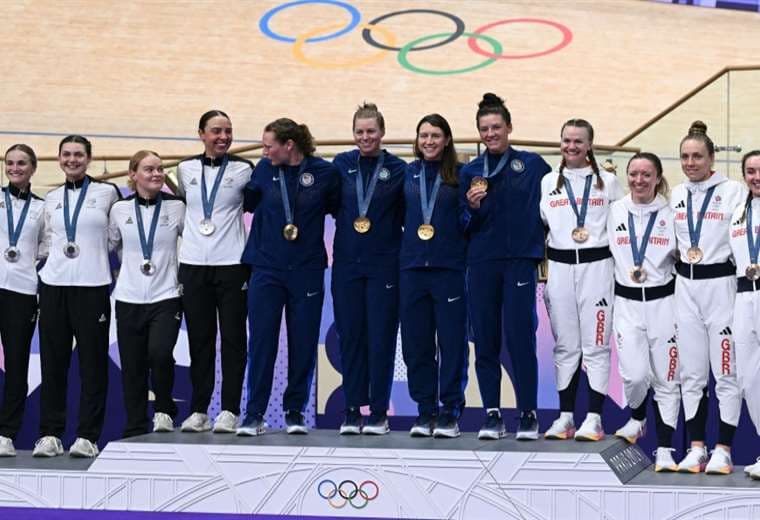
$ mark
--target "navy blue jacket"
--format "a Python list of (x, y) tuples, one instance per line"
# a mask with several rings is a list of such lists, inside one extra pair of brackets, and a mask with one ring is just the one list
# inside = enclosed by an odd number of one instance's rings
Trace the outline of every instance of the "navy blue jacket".
[(326, 269), (327, 257), (323, 239), (325, 214), (336, 214), (339, 202), (340, 177), (335, 167), (329, 162), (317, 157), (305, 157), (306, 167), (302, 176), (298, 176), (299, 166), (283, 166), (293, 215), (293, 222), (298, 228), (298, 238), (291, 242), (282, 236), (286, 220), (281, 196), (279, 178), (279, 167), (273, 166), (267, 157), (259, 161), (246, 188), (244, 206), (246, 211), (254, 211), (254, 216), (249, 237), (244, 250), (241, 261), (254, 267), (282, 270), (305, 269)]
[(510, 147), (507, 151), (508, 157), (506, 165), (500, 173), (488, 179), (488, 192), (477, 211), (467, 206), (466, 195), (472, 178), (483, 175), (483, 162), (487, 156), (489, 160), (489, 171), (493, 172), (502, 155), (482, 154), (462, 168), (460, 176), (460, 198), (466, 209), (463, 213), (463, 224), (469, 238), (468, 264), (489, 260), (520, 258), (527, 258), (539, 261), (543, 259), (545, 238), (544, 228), (540, 215), (541, 180), (552, 168), (536, 153), (516, 150)]
[[(431, 223), (435, 230), (433, 238), (424, 242), (417, 236), (417, 229), (423, 222), (419, 182), (423, 162), (424, 162), (428, 196), (430, 196), (434, 182), (440, 168), (440, 161), (432, 162), (417, 160), (407, 166), (404, 185), (405, 209), (404, 227), (400, 259), (400, 269), (408, 269), (429, 267), (464, 270), (466, 262), (467, 239), (460, 225), (461, 213), (464, 209), (459, 198), (457, 186), (441, 183), (436, 204), (432, 216)], [(458, 165), (458, 172), (462, 165)]]
[(366, 187), (377, 163), (377, 157), (360, 157), (358, 149), (337, 154), (332, 162), (340, 170), (341, 179), (340, 208), (336, 218), (333, 258), (334, 264), (363, 264), (382, 267), (393, 267), (398, 265), (398, 257), (400, 249), (403, 219), (403, 186), (406, 163), (394, 155), (384, 150), (384, 169), (388, 170), (389, 175), (387, 179), (378, 181), (367, 215), (371, 222), (371, 229), (363, 235), (353, 229), (353, 222), (359, 215), (356, 188), (356, 176), (361, 174)]

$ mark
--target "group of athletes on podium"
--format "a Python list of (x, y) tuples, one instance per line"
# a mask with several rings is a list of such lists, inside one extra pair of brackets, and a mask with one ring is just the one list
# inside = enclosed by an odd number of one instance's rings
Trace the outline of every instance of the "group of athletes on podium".
[[(599, 167), (593, 151), (594, 128), (584, 119), (571, 119), (561, 127), (561, 163), (554, 171), (539, 155), (510, 147), (511, 115), (501, 98), (489, 93), (480, 101), (475, 124), (487, 151), (466, 164), (458, 163), (450, 124), (439, 114), (426, 115), (417, 123), (413, 162), (409, 164), (381, 147), (386, 123), (375, 105), (364, 102), (352, 116), (356, 149), (338, 154), (331, 163), (317, 156), (309, 128), (284, 117), (267, 124), (263, 133), (263, 158), (255, 165), (228, 152), (233, 140), (231, 119), (219, 109), (204, 113), (197, 129), (205, 151), (178, 164), (176, 196), (163, 190), (165, 176), (160, 155), (143, 149), (129, 163), (130, 196), (123, 198), (118, 188), (86, 174), (92, 155), (90, 141), (75, 134), (61, 140), (58, 159), (66, 181), (41, 200), (30, 191), (37, 156), (24, 144), (11, 146), (4, 156), (7, 178), (0, 211), (0, 333), (4, 351), (5, 385), (0, 416), (0, 455), (11, 456), (23, 415), (32, 336), (38, 324), (42, 375), (40, 433), (34, 456), (62, 455), (68, 374), (74, 339), (79, 360), (81, 386), (78, 429), (71, 456), (96, 457), (106, 409), (111, 279), (109, 252), (118, 250), (122, 264), (113, 290), (128, 436), (149, 432), (148, 394), (153, 391), (153, 432), (173, 431), (177, 408), (172, 398), (175, 346), (183, 313), (188, 333), (192, 398), (181, 431), (258, 435), (264, 432), (283, 311), (287, 327), (288, 383), (282, 399), (287, 433), (308, 433), (303, 416), (316, 362), (327, 259), (323, 236), (326, 214), (336, 218), (331, 287), (340, 350), (345, 415), (340, 434), (386, 434), (399, 320), (410, 393), (420, 413), (411, 430), (413, 436), (457, 437), (464, 402), (469, 326), (473, 334), (477, 380), (486, 414), (479, 439), (499, 439), (506, 435), (500, 409), (501, 347), (505, 343), (511, 360), (519, 417), (516, 439), (537, 440), (536, 267), (547, 256), (549, 273), (544, 295), (555, 339), (554, 360), (561, 414), (543, 435), (548, 439), (598, 440), (604, 437), (601, 415), (610, 369), (610, 335), (614, 331), (630, 420), (615, 433), (632, 443), (645, 434), (648, 399), (653, 394), (657, 440), (655, 471), (731, 473), (730, 449), (744, 397), (754, 423), (760, 426), (760, 336), (760, 267), (758, 263), (760, 195), (760, 150), (743, 156), (743, 184), (714, 171), (715, 150), (704, 123), (695, 122), (679, 145), (685, 181), (670, 192), (658, 156), (645, 152), (635, 154), (626, 165), (627, 196), (615, 174)], [(720, 419), (718, 440), (710, 458), (705, 446), (709, 371), (715, 377)], [(691, 446), (679, 464), (673, 460), (671, 440), (682, 402)], [(207, 413), (214, 389), (217, 333), (221, 338), (221, 412), (212, 423)], [(573, 418), (582, 364), (588, 377), (588, 413), (577, 430)], [(239, 402), (247, 369), (247, 406), (242, 415)], [(247, 238), (242, 213), (255, 214)], [(760, 464), (746, 471), (760, 479)]]

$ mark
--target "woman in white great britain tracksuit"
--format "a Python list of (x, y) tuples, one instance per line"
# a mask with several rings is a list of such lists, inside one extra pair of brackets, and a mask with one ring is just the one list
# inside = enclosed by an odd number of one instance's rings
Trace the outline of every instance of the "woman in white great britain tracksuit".
[[(676, 266), (677, 276), (675, 296), (682, 397), (691, 448), (678, 467), (678, 472), (724, 474), (733, 472), (730, 449), (741, 411), (741, 392), (737, 381), (732, 336), (733, 307), (736, 293), (735, 265), (730, 261), (729, 229), (733, 212), (745, 199), (745, 189), (742, 184), (714, 171), (714, 144), (706, 134), (707, 126), (700, 121), (695, 121), (680, 144), (680, 159), (687, 181), (673, 189), (670, 205), (675, 212), (675, 227), (680, 257)], [(709, 463), (705, 446), (705, 431), (708, 404), (707, 391), (710, 368), (716, 381), (715, 390), (719, 403), (719, 435)]]
[(240, 262), (246, 241), (243, 214), (244, 190), (252, 175), (253, 165), (245, 159), (227, 153), (232, 143), (232, 125), (228, 115), (219, 110), (211, 110), (201, 115), (197, 132), (204, 145), (204, 152), (181, 162), (177, 168), (178, 194), (186, 199), (186, 215), (179, 255), (178, 277), (188, 337), (192, 391), (190, 414), (181, 425), (182, 432), (204, 432), (212, 429), (208, 413), (215, 385), (217, 331), (221, 337), (221, 410), (213, 424), (213, 433), (235, 433), (239, 422), (240, 403), (247, 356), (246, 326), (249, 267)]
[(657, 445), (655, 471), (674, 471), (678, 468), (672, 457), (672, 436), (676, 426), (680, 405), (678, 366), (674, 305), (676, 245), (673, 212), (667, 204), (668, 187), (659, 157), (643, 151), (632, 156), (627, 165), (627, 178), (630, 194), (611, 204), (607, 225), (608, 238), (615, 265), (615, 294), (613, 326), (615, 333), (619, 364), (626, 399), (631, 410), (631, 419), (615, 434), (633, 444), (645, 434), (647, 401), (650, 388), (654, 390)]
[(77, 437), (70, 449), (70, 455), (77, 457), (95, 457), (98, 453), (97, 441), (102, 431), (106, 405), (109, 359), (108, 355), (111, 308), (110, 297), (111, 275), (108, 247), (108, 215), (113, 204), (122, 197), (115, 184), (98, 181), (87, 175), (87, 168), (92, 158), (91, 143), (80, 135), (70, 135), (60, 142), (58, 159), (65, 176), (65, 184), (47, 193), (44, 206), (44, 235), (41, 250), (49, 252), (46, 263), (39, 273), (39, 329), (41, 372), (40, 419), (40, 438), (35, 445), (33, 455), (37, 457), (51, 457), (63, 454), (61, 439), (65, 429), (68, 374), (74, 339), (79, 362), (81, 386)]
[[(548, 174), (542, 181), (541, 216), (548, 228), (547, 252), (549, 273), (544, 295), (555, 339), (554, 362), (560, 401), (560, 416), (545, 433), (546, 439), (567, 439), (574, 436), (576, 440), (596, 441), (605, 437), (600, 416), (607, 391), (610, 363), (609, 339), (612, 325), (613, 285), (613, 260), (608, 244), (606, 226), (610, 203), (622, 197), (623, 191), (615, 175), (599, 169), (593, 153), (593, 127), (584, 119), (571, 119), (564, 124), (561, 131), (561, 145), (562, 161), (557, 171)], [(589, 382), (589, 411), (581, 427), (576, 432), (573, 415), (582, 362), (585, 367)]]
[[(737, 377), (744, 395), (751, 420), (760, 435), (760, 266), (758, 262), (760, 250), (760, 150), (753, 150), (745, 155), (742, 160), (742, 169), (744, 180), (750, 191), (745, 203), (738, 207), (731, 218), (730, 243), (737, 269), (737, 294), (734, 308), (733, 327), (736, 356)], [(760, 462), (745, 467), (745, 472), (756, 480), (760, 479)]]
[(0, 260), (0, 334), (3, 346), (5, 381), (0, 409), (0, 457), (16, 456), (16, 451), (13, 442), (21, 426), (28, 389), (27, 381), (31, 344), (37, 320), (37, 277), (36, 264), (43, 226), (43, 200), (32, 193), (30, 180), (36, 169), (37, 159), (33, 150), (25, 144), (16, 144), (9, 148), (4, 157), (6, 173), (9, 181), (0, 198), (0, 247), (3, 251), (3, 256)]
[(153, 407), (153, 432), (174, 431), (173, 420), (178, 411), (172, 396), (175, 364), (173, 352), (178, 335), (182, 316), (177, 275), (177, 244), (184, 225), (185, 205), (181, 198), (161, 191), (165, 180), (161, 159), (155, 152), (141, 150), (132, 157), (129, 164), (129, 185), (136, 192), (112, 207), (109, 219), (109, 242), (113, 249), (121, 249), (121, 267), (113, 294), (116, 303), (115, 307), (124, 399), (127, 416), (124, 438), (148, 433), (148, 392), (151, 388), (155, 396)]

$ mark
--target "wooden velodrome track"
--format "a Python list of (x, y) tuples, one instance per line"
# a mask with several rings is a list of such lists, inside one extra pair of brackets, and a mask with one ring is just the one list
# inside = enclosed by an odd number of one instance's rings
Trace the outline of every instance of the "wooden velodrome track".
[[(16, 142), (30, 143), (42, 157), (54, 155), (61, 135), (74, 132), (93, 136), (95, 154), (128, 154), (145, 147), (166, 154), (190, 154), (199, 152), (195, 131), (199, 114), (210, 108), (221, 108), (232, 116), (237, 144), (259, 140), (263, 124), (283, 115), (308, 123), (317, 139), (350, 138), (350, 117), (356, 105), (364, 99), (377, 102), (386, 115), (388, 138), (412, 137), (418, 117), (437, 110), (450, 120), (456, 137), (475, 137), (474, 110), (483, 91), (494, 91), (505, 97), (513, 115), (515, 139), (556, 140), (561, 123), (569, 117), (584, 117), (596, 125), (597, 143), (613, 144), (723, 66), (760, 63), (759, 14), (627, 0), (505, 1), (327, 0), (287, 6), (278, 1), (77, 1), (5, 0), (1, 46), (0, 149)], [(376, 42), (398, 47), (428, 36), (419, 46), (441, 42), (430, 35), (452, 32), (459, 17), (466, 35), (439, 47), (406, 54), (409, 69), (399, 64), (399, 52), (375, 48), (362, 38), (362, 27), (381, 16), (370, 35)], [(501, 54), (511, 56), (462, 74), (432, 74), (419, 72), (473, 68), (489, 59), (470, 48), (467, 36), (477, 31), (481, 53), (502, 46)], [(674, 154), (691, 118), (691, 112), (678, 123), (649, 138)], [(33, 183), (42, 194), (62, 175), (54, 164), (45, 163)], [(352, 15), (359, 25), (342, 35), (321, 42), (287, 42), (276, 39), (333, 34), (352, 25)], [(722, 115), (691, 110), (709, 123)], [(441, 11), (397, 14), (414, 8)], [(760, 146), (760, 132), (754, 143), (744, 142), (744, 148)], [(91, 172), (102, 173), (103, 164), (95, 164)]]

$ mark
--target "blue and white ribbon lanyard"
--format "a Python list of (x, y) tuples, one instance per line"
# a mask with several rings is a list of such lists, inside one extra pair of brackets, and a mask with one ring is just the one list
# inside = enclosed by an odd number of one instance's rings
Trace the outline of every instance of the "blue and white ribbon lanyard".
[(370, 204), (381, 172), (384, 164), (384, 153), (381, 151), (375, 168), (370, 178), (368, 187), (365, 193), (364, 181), (361, 172), (361, 155), (357, 160), (356, 180), (355, 181), (358, 209), (359, 216), (354, 220), (353, 225), (354, 229), (359, 233), (363, 234), (368, 232), (371, 226), (371, 222), (367, 215)]
[(4, 253), (5, 259), (10, 262), (15, 262), (19, 260), (21, 254), (17, 244), (20, 238), (21, 233), (31, 202), (31, 194), (28, 194), (18, 220), (17, 226), (14, 228), (12, 200), (10, 194), (10, 185), (5, 191), (5, 201), (7, 216), (7, 221), (9, 246)]
[(568, 201), (576, 217), (576, 226), (572, 231), (571, 236), (576, 243), (582, 243), (587, 241), (589, 237), (589, 233), (585, 226), (585, 222), (592, 183), (592, 175), (586, 175), (583, 196), (580, 209), (578, 207), (572, 185), (572, 183), (568, 178), (564, 184), (567, 192)]
[(442, 180), (439, 172), (436, 174), (433, 186), (429, 197), (428, 198), (427, 187), (426, 170), (424, 162), (421, 163), (421, 171), (419, 175), (419, 182), (421, 206), (421, 210), (423, 218), (423, 223), (419, 226), (417, 231), (418, 237), (422, 240), (428, 240), (432, 239), (435, 233), (434, 226), (431, 225), (432, 218)]
[(752, 281), (757, 281), (760, 277), (760, 266), (758, 263), (758, 257), (760, 254), (760, 237), (754, 234), (752, 211), (752, 201), (750, 201), (747, 208), (746, 223), (747, 240), (749, 252), (750, 265), (746, 268), (745, 273), (746, 277)]
[[(278, 174), (282, 202), (285, 215), (286, 224), (283, 229), (283, 235), (286, 240), (293, 241), (297, 239), (298, 235), (298, 227), (294, 224), (293, 209), (290, 202), (284, 169), (280, 166)], [(306, 167), (307, 159), (303, 158), (299, 167), (297, 178), (300, 178)]]
[(208, 236), (214, 233), (215, 229), (215, 225), (212, 220), (212, 215), (216, 197), (228, 164), (228, 156), (224, 154), (219, 170), (212, 186), (210, 198), (208, 194), (205, 179), (205, 166), (203, 160), (201, 162), (201, 199), (204, 218), (199, 222), (199, 230), (202, 235)]
[(84, 203), (90, 182), (89, 176), (84, 178), (75, 206), (73, 218), (70, 217), (69, 191), (68, 182), (64, 186), (64, 195), (63, 208), (64, 224), (67, 238), (67, 242), (64, 246), (64, 255), (69, 258), (75, 258), (79, 255), (80, 249), (75, 241), (78, 221), (81, 210)]
[(651, 234), (658, 212), (653, 212), (650, 216), (642, 238), (641, 246), (638, 246), (635, 229), (635, 223), (633, 214), (629, 211), (628, 216), (628, 222), (629, 236), (634, 266), (630, 273), (631, 280), (636, 283), (642, 283), (647, 279), (647, 274), (643, 266), (645, 258), (646, 251)]
[(160, 191), (156, 196), (155, 207), (151, 220), (149, 232), (147, 238), (145, 233), (141, 209), (140, 207), (139, 198), (135, 195), (135, 210), (139, 239), (143, 257), (143, 261), (140, 267), (141, 272), (147, 276), (153, 275), (156, 270), (155, 265), (152, 261), (152, 256), (155, 238), (162, 202), (162, 195)]
[(687, 222), (690, 240), (690, 246), (687, 251), (686, 256), (688, 263), (693, 264), (699, 263), (703, 259), (704, 253), (699, 247), (699, 243), (703, 221), (710, 201), (715, 190), (715, 185), (707, 190), (699, 213), (697, 217), (697, 222), (695, 227), (693, 216), (692, 191), (687, 191)]

